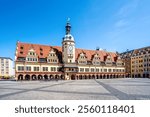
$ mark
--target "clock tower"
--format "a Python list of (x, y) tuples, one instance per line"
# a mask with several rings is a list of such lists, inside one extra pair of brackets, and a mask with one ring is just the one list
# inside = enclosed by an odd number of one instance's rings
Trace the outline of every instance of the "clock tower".
[(75, 43), (74, 38), (71, 34), (70, 31), (71, 33), (71, 27), (69, 19), (68, 18), (67, 23), (65, 29), (66, 27), (66, 33), (64, 37), (63, 36), (62, 47), (62, 57), (64, 65), (66, 63), (75, 63)]
[(68, 18), (67, 23), (65, 29), (66, 27), (66, 33), (63, 39), (62, 44), (62, 53), (63, 65), (63, 69), (64, 75), (66, 80), (71, 80), (69, 79), (75, 80), (76, 78), (76, 74), (78, 70), (78, 68), (75, 62), (75, 43), (74, 38), (71, 34), (70, 31), (71, 33), (71, 27), (69, 19)]

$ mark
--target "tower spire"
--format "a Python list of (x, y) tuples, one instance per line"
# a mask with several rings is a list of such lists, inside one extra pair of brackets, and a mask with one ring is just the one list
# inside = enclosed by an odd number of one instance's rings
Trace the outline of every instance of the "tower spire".
[(70, 34), (71, 28), (70, 22), (70, 18), (67, 19), (66, 30), (66, 34)]

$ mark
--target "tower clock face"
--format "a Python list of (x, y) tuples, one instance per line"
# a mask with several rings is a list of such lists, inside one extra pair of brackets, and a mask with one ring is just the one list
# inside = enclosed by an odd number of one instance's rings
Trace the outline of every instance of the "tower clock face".
[(72, 52), (73, 50), (73, 46), (70, 45), (69, 47), (69, 51)]

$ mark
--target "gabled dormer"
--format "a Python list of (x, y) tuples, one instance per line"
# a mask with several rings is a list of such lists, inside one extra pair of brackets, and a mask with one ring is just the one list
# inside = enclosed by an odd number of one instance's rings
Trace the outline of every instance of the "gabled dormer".
[(100, 58), (99, 54), (95, 53), (92, 57), (92, 64), (95, 65), (100, 65)]
[(105, 61), (106, 66), (111, 66), (112, 64), (112, 59), (110, 55), (107, 55)]
[(78, 57), (77, 62), (78, 60), (78, 64), (87, 64), (87, 58), (85, 53), (83, 52), (79, 54)]
[(118, 56), (116, 61), (116, 65), (119, 66), (123, 66), (124, 65), (123, 61), (120, 56)]
[(32, 47), (28, 52), (27, 56), (26, 57), (26, 61), (29, 62), (37, 62), (38, 60), (38, 56), (34, 49)]
[(50, 63), (58, 63), (58, 57), (55, 49), (51, 48), (47, 58), (47, 62)]

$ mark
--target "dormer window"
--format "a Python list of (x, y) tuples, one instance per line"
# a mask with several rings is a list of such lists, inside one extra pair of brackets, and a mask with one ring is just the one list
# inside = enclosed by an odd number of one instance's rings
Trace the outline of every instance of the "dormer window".
[(123, 66), (124, 64), (122, 60), (120, 59), (118, 59), (116, 64), (118, 65), (116, 66)]
[(105, 63), (105, 64), (109, 66), (110, 65), (112, 65), (112, 61), (110, 56), (107, 56)]
[(23, 50), (23, 46), (21, 46), (20, 49)]
[(37, 62), (38, 61), (38, 57), (33, 49), (30, 49), (26, 58), (26, 61), (31, 62)]
[(86, 57), (84, 53), (82, 53), (79, 55), (78, 62), (80, 64), (86, 64), (87, 62)]
[(30, 52), (29, 55), (33, 55), (34, 57), (35, 53), (34, 52)]
[(58, 63), (58, 58), (55, 51), (52, 49), (49, 54), (47, 58), (47, 62), (50, 63)]
[(41, 56), (43, 56), (43, 53), (40, 53)]
[(40, 47), (40, 51), (43, 51), (42, 47), (41, 49)]
[(50, 56), (53, 57), (56, 55), (53, 53), (51, 53)]
[(112, 59), (109, 58), (106, 60), (110, 61)]
[(93, 55), (93, 57), (92, 61), (93, 65), (100, 65), (100, 58), (98, 54), (94, 54), (96, 55)]

